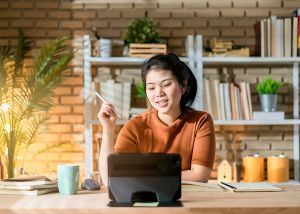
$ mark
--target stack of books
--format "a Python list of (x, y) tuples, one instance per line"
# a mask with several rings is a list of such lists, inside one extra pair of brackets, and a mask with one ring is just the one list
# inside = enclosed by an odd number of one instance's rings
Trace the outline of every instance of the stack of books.
[(30, 176), (32, 177), (27, 177), (13, 178), (0, 180), (0, 194), (11, 195), (40, 195), (58, 191), (58, 187), (57, 180), (51, 180), (44, 176)]

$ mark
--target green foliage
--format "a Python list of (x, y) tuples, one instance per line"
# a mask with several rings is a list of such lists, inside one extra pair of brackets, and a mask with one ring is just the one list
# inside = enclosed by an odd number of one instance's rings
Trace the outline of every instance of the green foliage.
[(128, 25), (126, 34), (124, 39), (126, 43), (159, 43), (159, 34), (156, 26), (151, 19), (143, 19), (139, 18), (141, 19), (136, 19), (133, 21)]
[(135, 87), (136, 89), (137, 97), (142, 98), (146, 97), (145, 89), (144, 84), (141, 80), (140, 82), (137, 82), (135, 86), (137, 87)]
[(0, 154), (4, 159), (7, 166), (8, 173), (8, 177), (14, 177), (15, 162), (19, 152), (24, 151), (33, 143), (39, 128), (48, 118), (47, 112), (53, 105), (54, 89), (61, 81), (63, 72), (73, 57), (73, 53), (72, 48), (63, 44), (69, 39), (66, 37), (61, 37), (48, 43), (35, 53), (32, 62), (24, 63), (31, 60), (24, 57), (29, 49), (30, 43), (23, 35), (20, 30), (18, 40), (18, 44), (16, 50), (11, 47), (1, 47), (0, 50)]
[(283, 86), (283, 83), (277, 81), (270, 78), (265, 78), (261, 83), (257, 84), (256, 89), (256, 91), (260, 94), (277, 94), (279, 89)]

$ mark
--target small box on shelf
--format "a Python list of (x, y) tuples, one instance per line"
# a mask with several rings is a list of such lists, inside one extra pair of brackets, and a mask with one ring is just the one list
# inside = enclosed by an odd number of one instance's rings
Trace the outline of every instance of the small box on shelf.
[(132, 57), (140, 57), (149, 58), (157, 54), (166, 54), (167, 50), (166, 44), (147, 44), (131, 43), (129, 46), (129, 56)]
[(282, 111), (267, 112), (259, 111), (254, 111), (253, 114), (253, 120), (284, 120), (285, 118), (285, 113)]

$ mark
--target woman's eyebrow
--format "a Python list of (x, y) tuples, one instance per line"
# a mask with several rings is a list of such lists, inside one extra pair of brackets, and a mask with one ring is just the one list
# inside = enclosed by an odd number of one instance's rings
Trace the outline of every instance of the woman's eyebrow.
[[(167, 78), (169, 79), (165, 79), (160, 82), (160, 83), (164, 83), (162, 82), (173, 80), (175, 78)], [(148, 82), (147, 85), (157, 84), (155, 82)]]

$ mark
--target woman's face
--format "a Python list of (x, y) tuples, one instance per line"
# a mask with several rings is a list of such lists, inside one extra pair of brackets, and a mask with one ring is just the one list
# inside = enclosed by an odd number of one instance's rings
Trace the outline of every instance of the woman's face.
[(147, 97), (154, 108), (158, 110), (158, 112), (165, 114), (169, 114), (176, 113), (180, 112), (180, 101), (181, 97), (185, 90), (178, 82), (175, 76), (172, 75), (171, 71), (167, 70), (155, 69), (156, 70), (151, 69), (148, 73), (146, 77), (146, 91)]

